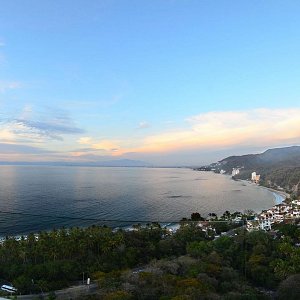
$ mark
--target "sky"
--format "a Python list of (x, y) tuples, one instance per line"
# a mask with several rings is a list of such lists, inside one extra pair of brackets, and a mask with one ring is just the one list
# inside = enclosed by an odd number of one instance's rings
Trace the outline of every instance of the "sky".
[(210, 163), (231, 155), (261, 152), (269, 148), (300, 144), (300, 1), (231, 1), (155, 0), (149, 1), (133, 0), (45, 1), (33, 0), (1, 0), (0, 11), (0, 162), (97, 162), (120, 159), (142, 160), (155, 165), (200, 165)]

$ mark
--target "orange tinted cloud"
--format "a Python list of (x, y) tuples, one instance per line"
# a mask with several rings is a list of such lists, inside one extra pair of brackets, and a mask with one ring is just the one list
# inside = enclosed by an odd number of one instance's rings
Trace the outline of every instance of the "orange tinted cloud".
[(263, 108), (245, 111), (210, 112), (197, 115), (187, 119), (188, 128), (174, 130), (146, 137), (142, 142), (140, 146), (132, 149), (121, 149), (118, 154), (123, 154), (127, 152), (147, 153), (177, 151), (183, 149), (215, 149), (215, 147), (222, 147), (248, 145), (254, 146), (269, 145), (279, 143), (283, 144), (296, 143), (300, 143), (300, 108), (286, 109), (268, 109)]
[(270, 109), (262, 108), (245, 111), (229, 111), (211, 112), (199, 114), (186, 119), (185, 128), (179, 128), (162, 132), (158, 134), (145, 136), (144, 138), (138, 139), (125, 138), (116, 140), (112, 139), (106, 139), (97, 141), (89, 137), (83, 137), (78, 140), (79, 143), (88, 147), (88, 151), (79, 152), (80, 150), (72, 155), (79, 156), (88, 154), (102, 155), (119, 156), (131, 153), (142, 154), (163, 154), (188, 150), (219, 150), (224, 148), (266, 146), (300, 144), (300, 108), (280, 109)]

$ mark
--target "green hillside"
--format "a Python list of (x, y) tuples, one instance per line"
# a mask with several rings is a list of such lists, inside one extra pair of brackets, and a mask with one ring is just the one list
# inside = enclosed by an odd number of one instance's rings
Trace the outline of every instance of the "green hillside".
[(281, 187), (288, 191), (299, 194), (300, 186), (300, 146), (294, 146), (290, 147), (270, 149), (260, 154), (251, 154), (239, 156), (230, 156), (214, 164), (208, 166), (218, 172), (222, 169), (226, 171), (230, 175), (233, 168), (240, 168), (240, 174), (236, 175), (235, 178), (240, 179), (251, 179), (251, 173), (255, 171), (256, 173), (261, 175), (261, 184), (267, 186)]

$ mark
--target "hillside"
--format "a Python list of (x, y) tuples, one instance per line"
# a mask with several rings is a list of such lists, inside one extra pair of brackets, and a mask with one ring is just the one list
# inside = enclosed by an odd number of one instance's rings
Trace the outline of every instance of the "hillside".
[[(275, 237), (264, 231), (247, 232), (242, 228), (237, 228), (232, 235), (223, 235), (216, 238), (214, 230), (206, 231), (195, 222), (187, 222), (172, 234), (165, 228), (156, 223), (148, 224), (144, 227), (136, 225), (134, 230), (128, 231), (120, 230), (116, 231), (107, 227), (94, 226), (87, 228), (77, 228), (63, 229), (31, 234), (26, 238), (19, 239), (9, 236), (0, 243), (0, 280), (11, 283), (20, 293), (28, 295), (17, 299), (45, 299), (44, 293), (74, 285), (65, 296), (60, 295), (56, 298), (55, 292), (50, 293), (47, 299), (126, 300), (185, 300), (199, 299), (208, 300), (251, 299), (272, 300), (299, 299), (299, 279), (300, 267), (300, 254), (297, 245), (300, 241), (300, 229), (297, 225), (285, 224), (278, 227)], [(78, 285), (87, 275), (91, 277), (94, 295), (82, 296)], [(217, 229), (220, 224), (215, 222), (211, 225)], [(85, 286), (86, 295), (92, 287)], [(0, 291), (0, 297), (6, 293)], [(94, 282), (99, 286), (96, 290)]]
[(233, 168), (240, 168), (240, 174), (236, 175), (235, 178), (240, 179), (251, 179), (251, 173), (255, 171), (256, 173), (261, 175), (261, 184), (267, 186), (273, 186), (277, 187), (280, 186), (286, 190), (296, 192), (294, 193), (299, 193), (300, 187), (300, 146), (293, 146), (290, 147), (270, 149), (260, 154), (251, 154), (239, 156), (230, 156), (216, 163), (209, 165), (210, 169), (215, 169), (216, 172), (220, 172), (221, 169), (225, 171), (229, 174), (231, 174)]

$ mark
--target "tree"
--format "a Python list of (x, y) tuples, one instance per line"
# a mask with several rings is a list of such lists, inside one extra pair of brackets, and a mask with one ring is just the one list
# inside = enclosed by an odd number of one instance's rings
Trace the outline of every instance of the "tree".
[(196, 258), (200, 258), (207, 255), (208, 253), (212, 251), (213, 247), (212, 247), (211, 243), (210, 243), (203, 241), (198, 241), (200, 242), (194, 241), (196, 242), (192, 242), (187, 245), (187, 253)]
[(105, 298), (102, 299), (107, 300), (128, 300), (133, 299), (133, 298), (131, 294), (125, 291), (115, 291), (110, 293), (103, 297)]
[(296, 274), (289, 277), (285, 280), (280, 283), (278, 290), (278, 299), (280, 300), (284, 300), (288, 299), (291, 300), (295, 300), (299, 299), (300, 291), (300, 274)]
[(223, 214), (221, 218), (227, 220), (231, 218), (231, 214), (227, 209)]
[(202, 215), (197, 212), (194, 213), (192, 213), (191, 216), (191, 220), (194, 221), (204, 221), (205, 219), (201, 216)]

